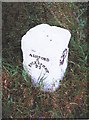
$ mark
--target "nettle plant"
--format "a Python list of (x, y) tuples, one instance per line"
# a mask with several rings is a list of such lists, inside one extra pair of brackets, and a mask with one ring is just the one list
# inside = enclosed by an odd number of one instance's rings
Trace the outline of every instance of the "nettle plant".
[(56, 90), (59, 86), (60, 84), (60, 80), (62, 80), (64, 76), (65, 71), (66, 71), (68, 59), (68, 54), (69, 50), (68, 46), (71, 35), (69, 31), (63, 28), (55, 26), (51, 26), (47, 24), (42, 24), (35, 26), (36, 27), (30, 29), (22, 38), (21, 43), (21, 47), (23, 54), (23, 66), (27, 73), (31, 76), (33, 84), (34, 84), (37, 86), (41, 86), (41, 90), (45, 91), (49, 91), (52, 92)]

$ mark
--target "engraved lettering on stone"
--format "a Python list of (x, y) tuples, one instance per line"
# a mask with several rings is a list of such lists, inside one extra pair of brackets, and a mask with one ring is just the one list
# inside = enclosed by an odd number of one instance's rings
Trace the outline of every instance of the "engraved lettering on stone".
[(64, 61), (65, 57), (66, 59), (67, 53), (67, 49), (65, 49), (62, 54), (60, 61), (60, 65), (63, 65)]
[(46, 58), (33, 54), (30, 53), (29, 56), (32, 57), (36, 58), (36, 60), (28, 64), (29, 67), (32, 67), (32, 65), (35, 65), (35, 68), (41, 69), (43, 67), (48, 74), (49, 72), (49, 71), (46, 66), (39, 62), (39, 59), (43, 60), (47, 62), (49, 62), (49, 58)]

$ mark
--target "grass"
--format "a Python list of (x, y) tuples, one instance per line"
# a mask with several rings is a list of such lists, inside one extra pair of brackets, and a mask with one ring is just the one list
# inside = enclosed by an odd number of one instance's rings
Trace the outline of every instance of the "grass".
[[(2, 117), (5, 118), (15, 118), (13, 119), (20, 118), (65, 118), (87, 118), (88, 111), (87, 106), (88, 106), (87, 101), (88, 94), (87, 93), (87, 72), (89, 69), (87, 64), (87, 60), (89, 53), (87, 49), (87, 43), (86, 38), (87, 30), (86, 32), (87, 27), (86, 20), (87, 22), (87, 17), (86, 13), (87, 7), (87, 3), (3, 3), (3, 49), (2, 76), (3, 89), (2, 90), (3, 95), (2, 96)], [(30, 23), (30, 27), (40, 23), (44, 23), (44, 22), (49, 24), (51, 25), (55, 25), (63, 27), (71, 31), (72, 36), (70, 41), (69, 48), (70, 48), (69, 55), (68, 67), (64, 78), (61, 82), (60, 88), (56, 91), (53, 93), (46, 92), (48, 93), (43, 92), (38, 88), (40, 87), (34, 87), (31, 81), (31, 79), (26, 73), (23, 69), (22, 66), (20, 44), (20, 40), (23, 35), (28, 29), (28, 27)], [(14, 20), (16, 16), (17, 19), (15, 24)], [(4, 25), (5, 21), (8, 23)], [(32, 11), (33, 9), (33, 13), (32, 15)], [(11, 20), (11, 22), (8, 21)], [(20, 6), (18, 5), (21, 4)]]

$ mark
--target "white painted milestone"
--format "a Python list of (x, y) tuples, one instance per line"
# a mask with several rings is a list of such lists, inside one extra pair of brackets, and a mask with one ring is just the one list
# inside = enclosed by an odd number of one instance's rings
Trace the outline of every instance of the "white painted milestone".
[(62, 80), (66, 71), (67, 66), (68, 62), (68, 53), (69, 49), (68, 46), (70, 39), (71, 35), (69, 31), (66, 29), (59, 27), (55, 26), (51, 26), (47, 24), (40, 24), (35, 27), (31, 28), (22, 38), (21, 43), (21, 47), (23, 54), (23, 66), (26, 71), (28, 74), (32, 79), (32, 83), (37, 86), (39, 86), (41, 90), (45, 91), (54, 92), (58, 87), (59, 89), (60, 84), (60, 80)]

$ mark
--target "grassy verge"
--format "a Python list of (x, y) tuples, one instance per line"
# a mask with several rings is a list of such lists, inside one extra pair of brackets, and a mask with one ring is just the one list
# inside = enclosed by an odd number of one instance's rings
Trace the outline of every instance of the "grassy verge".
[[(3, 94), (2, 99), (3, 105), (2, 113), (3, 111), (3, 118), (28, 118), (32, 117), (55, 118), (86, 118), (88, 113), (87, 104), (87, 69), (88, 71), (87, 60), (88, 54), (86, 38), (86, 34), (87, 24), (86, 26), (87, 17), (86, 13), (87, 7), (87, 3), (37, 3), (21, 4), (21, 8), (20, 6), (18, 9), (19, 3), (10, 3), (2, 6), (5, 11), (5, 7), (7, 7), (7, 11), (11, 8), (12, 9), (11, 13), (12, 17), (12, 24), (8, 21), (9, 17), (7, 12), (5, 13), (3, 15), (3, 21), (5, 22), (4, 16), (5, 18), (7, 15), (7, 24), (9, 24), (9, 28), (5, 28), (7, 26), (4, 26), (4, 28), (3, 32), (4, 32), (9, 29), (7, 33), (3, 33), (3, 41), (5, 40), (5, 34), (6, 36), (6, 40), (8, 40), (8, 38), (13, 41), (18, 39), (19, 37), (15, 31), (18, 27), (22, 29), (19, 33), (21, 32), (23, 34), (24, 29), (27, 30), (27, 28), (25, 28), (23, 24), (26, 18), (27, 22), (26, 25), (31, 24), (29, 25), (35, 26), (32, 24), (43, 22), (47, 22), (48, 24), (60, 26), (69, 29), (72, 35), (71, 40), (69, 46), (70, 50), (69, 55), (69, 59), (68, 66), (66, 74), (64, 78), (61, 82), (61, 85), (59, 89), (53, 93), (46, 93), (42, 92), (39, 88), (36, 88), (32, 85), (31, 80), (27, 75), (25, 71), (23, 70), (21, 61), (19, 55), (21, 54), (17, 52), (20, 51), (20, 44), (16, 43), (16, 40), (15, 43), (17, 46), (11, 45), (15, 42), (12, 43), (9, 41), (7, 46), (4, 46), (3, 51), (3, 62), (2, 66), (3, 70), (2, 72)], [(13, 15), (17, 14), (13, 12), (14, 10), (18, 11), (22, 10), (24, 11), (20, 13), (16, 13), (20, 14), (18, 19), (15, 24), (13, 21), (15, 19)], [(37, 10), (34, 10), (34, 14), (30, 13), (30, 16), (28, 13), (32, 11), (31, 6)], [(13, 27), (13, 24), (17, 26), (11, 31), (10, 30), (11, 24)], [(40, 13), (42, 15), (42, 13), (46, 15), (41, 16), (40, 17)], [(21, 25), (20, 23), (20, 18), (22, 21)], [(23, 19), (22, 15), (23, 15), (25, 19)]]

